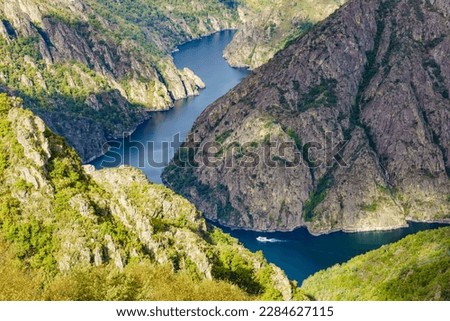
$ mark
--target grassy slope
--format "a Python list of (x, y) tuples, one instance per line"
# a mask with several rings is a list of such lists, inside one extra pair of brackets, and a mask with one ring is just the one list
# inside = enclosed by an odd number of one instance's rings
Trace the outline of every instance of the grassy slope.
[(49, 279), (41, 270), (24, 266), (22, 262), (17, 259), (15, 251), (11, 246), (0, 240), (0, 301), (23, 300), (93, 300), (97, 301), (108, 300), (239, 300), (254, 300), (256, 297), (251, 297), (239, 288), (224, 281), (198, 280), (194, 279), (186, 272), (175, 273), (169, 265), (159, 266), (149, 262), (134, 263), (129, 265), (121, 272), (112, 266), (90, 267), (77, 268), (66, 274), (61, 274)]

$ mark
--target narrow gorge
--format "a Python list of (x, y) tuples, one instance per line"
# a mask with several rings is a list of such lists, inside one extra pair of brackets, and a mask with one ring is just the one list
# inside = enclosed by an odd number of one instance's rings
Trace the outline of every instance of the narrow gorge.
[(0, 301), (166, 301), (415, 300), (450, 300), (450, 42), (450, 4), (448, 0), (117, 0), (0, 0)]
[[(450, 4), (444, 1), (387, 0), (351, 1), (279, 53), (268, 63), (255, 71), (234, 89), (208, 107), (196, 121), (185, 144), (163, 175), (163, 181), (171, 188), (191, 200), (212, 220), (229, 227), (263, 231), (281, 231), (306, 226), (311, 233), (318, 234), (339, 230), (350, 231), (384, 230), (407, 226), (407, 221), (450, 222), (449, 108), (450, 68), (447, 54), (450, 50)], [(204, 162), (206, 157), (212, 157), (214, 166)]]

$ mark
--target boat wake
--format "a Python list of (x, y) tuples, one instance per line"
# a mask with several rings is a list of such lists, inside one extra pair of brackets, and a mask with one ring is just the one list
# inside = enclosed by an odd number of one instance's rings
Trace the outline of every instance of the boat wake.
[(255, 239), (259, 242), (266, 243), (271, 243), (286, 242), (286, 241), (274, 238), (269, 238), (260, 236)]

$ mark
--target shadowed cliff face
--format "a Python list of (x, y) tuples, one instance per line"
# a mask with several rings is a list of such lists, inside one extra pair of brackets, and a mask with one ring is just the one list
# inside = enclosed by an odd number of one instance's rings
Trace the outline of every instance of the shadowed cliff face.
[(337, 6), (336, 0), (323, 0), (318, 4), (311, 5), (310, 0), (300, 1), (299, 6), (293, 8), (285, 1), (267, 3), (250, 0), (238, 3), (231, 1), (223, 2), (212, 0), (182, 2), (173, 0), (138, 1), (76, 0), (68, 2), (61, 0), (0, 0), (0, 53), (4, 59), (0, 62), (0, 86), (6, 91), (25, 98), (26, 106), (43, 118), (51, 129), (65, 137), (71, 145), (75, 147), (85, 162), (105, 152), (103, 146), (112, 137), (116, 138), (134, 130), (138, 124), (149, 117), (148, 111), (169, 109), (176, 100), (197, 94), (205, 85), (190, 69), (177, 70), (169, 53), (176, 45), (213, 32), (242, 25), (242, 31), (227, 51), (226, 57), (233, 65), (237, 65), (253, 52), (250, 65), (254, 67), (265, 62), (284, 45), (286, 39), (301, 32), (308, 26), (332, 12)]
[(176, 2), (148, 1), (111, 2), (100, 0), (51, 1), (29, 0), (0, 0), (0, 51), (2, 58), (0, 65), (0, 86), (5, 90), (25, 98), (26, 105), (46, 120), (47, 124), (56, 132), (64, 136), (86, 162), (103, 152), (102, 146), (110, 137), (119, 137), (125, 132), (129, 132), (149, 116), (148, 111), (169, 109), (176, 100), (195, 95), (206, 85), (189, 69), (178, 70), (168, 52), (176, 45), (197, 37), (234, 26), (237, 19), (223, 4), (212, 1), (192, 2), (188, 8)]
[[(336, 230), (357, 231), (395, 228), (405, 225), (407, 219), (425, 221), (449, 220), (450, 118), (450, 65), (447, 57), (450, 50), (450, 4), (445, 1), (393, 0), (358, 0), (350, 2), (303, 37), (295, 41), (233, 90), (213, 104), (198, 118), (186, 143), (175, 162), (162, 174), (166, 184), (191, 199), (210, 218), (228, 226), (259, 230), (289, 230), (305, 224), (314, 234)], [(205, 156), (215, 156), (214, 163), (205, 164)], [(208, 149), (210, 144), (221, 145)], [(288, 147), (279, 146), (287, 142)]]

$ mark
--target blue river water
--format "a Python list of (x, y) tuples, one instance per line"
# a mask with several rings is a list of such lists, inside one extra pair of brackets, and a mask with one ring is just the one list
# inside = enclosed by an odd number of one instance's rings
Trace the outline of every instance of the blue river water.
[[(388, 231), (382, 231), (350, 233), (337, 232), (325, 235), (317, 236), (312, 236), (304, 227), (291, 232), (264, 233), (239, 230), (232, 230), (222, 227), (223, 230), (239, 240), (249, 249), (252, 251), (262, 250), (267, 260), (277, 265), (284, 270), (290, 279), (298, 281), (300, 283), (310, 275), (339, 263), (345, 262), (355, 256), (378, 248), (383, 245), (395, 242), (410, 234), (416, 233), (419, 231), (445, 226), (442, 224), (420, 223), (409, 222), (409, 227), (405, 228)], [(257, 237), (265, 237), (274, 242), (261, 242), (257, 241)]]
[[(225, 31), (187, 43), (179, 47), (179, 51), (173, 54), (174, 61), (178, 68), (188, 67), (201, 77), (207, 86), (199, 96), (189, 98), (178, 102), (170, 111), (153, 113), (153, 117), (139, 127), (131, 136), (129, 141), (125, 141), (119, 148), (112, 148), (108, 153), (92, 162), (96, 168), (111, 167), (126, 164), (140, 168), (152, 182), (161, 183), (160, 175), (168, 162), (173, 156), (178, 144), (169, 147), (178, 133), (178, 141), (183, 141), (191, 128), (194, 121), (206, 107), (231, 89), (250, 73), (246, 70), (231, 68), (222, 57), (223, 50), (233, 37), (235, 31)], [(355, 256), (389, 243), (395, 242), (409, 234), (422, 230), (439, 227), (439, 224), (411, 223), (409, 228), (390, 231), (347, 234), (339, 232), (316, 237), (311, 235), (303, 228), (290, 232), (268, 233), (223, 229), (238, 239), (248, 248), (253, 251), (262, 250), (268, 260), (282, 268), (287, 274), (290, 279), (296, 280), (300, 283), (308, 276), (320, 270), (345, 261)], [(273, 242), (261, 242), (256, 239), (263, 236)], [(111, 161), (116, 159), (120, 155), (120, 163)], [(136, 146), (145, 146), (144, 152)], [(149, 163), (153, 160), (153, 166)]]
[[(194, 71), (206, 84), (206, 88), (202, 90), (199, 96), (192, 97), (176, 102), (174, 108), (168, 111), (156, 112), (152, 114), (152, 118), (137, 128), (130, 138), (123, 141), (115, 141), (122, 144), (117, 148), (111, 148), (109, 152), (90, 163), (98, 169), (105, 167), (114, 167), (124, 164), (140, 168), (152, 182), (161, 183), (161, 175), (164, 168), (173, 157), (175, 151), (179, 146), (178, 142), (182, 142), (190, 130), (195, 120), (206, 107), (217, 99), (225, 94), (250, 73), (247, 69), (231, 68), (223, 58), (223, 51), (228, 43), (232, 40), (235, 31), (228, 30), (195, 40), (180, 46), (178, 51), (172, 54), (177, 67), (181, 69), (187, 67)], [(145, 146), (145, 151), (140, 150), (138, 146)], [(172, 148), (172, 142), (176, 143)]]

